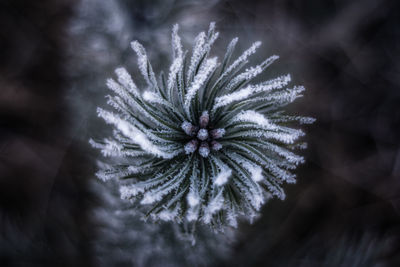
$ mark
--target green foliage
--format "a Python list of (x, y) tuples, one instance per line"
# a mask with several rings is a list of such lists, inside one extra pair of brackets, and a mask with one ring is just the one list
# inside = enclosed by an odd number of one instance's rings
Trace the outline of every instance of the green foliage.
[(113, 137), (100, 142), (91, 140), (93, 146), (100, 149), (104, 155), (119, 159), (121, 163), (98, 172), (97, 176), (104, 180), (114, 178), (119, 179), (122, 199), (138, 200), (148, 208), (148, 215), (155, 219), (178, 221), (198, 221), (216, 226), (228, 224), (236, 226), (238, 216), (243, 215), (251, 221), (267, 198), (274, 196), (284, 199), (285, 195), (281, 186), (284, 182), (295, 183), (295, 175), (290, 172), (305, 160), (291, 150), (304, 146), (296, 141), (305, 134), (300, 130), (289, 127), (292, 122), (313, 123), (313, 118), (285, 115), (281, 109), (301, 96), (304, 87), (285, 88), (291, 80), (290, 75), (284, 75), (261, 83), (251, 84), (251, 80), (260, 74), (279, 57), (272, 56), (254, 67), (243, 69), (262, 42), (256, 42), (232, 62), (232, 57), (238, 38), (231, 40), (221, 64), (217, 57), (209, 58), (210, 48), (219, 36), (212, 22), (207, 33), (202, 32), (196, 37), (191, 57), (183, 49), (176, 24), (172, 32), (172, 43), (173, 59), (167, 78), (163, 74), (157, 79), (144, 48), (136, 40), (131, 44), (138, 57), (138, 67), (147, 85), (143, 91), (138, 88), (124, 67), (116, 69), (117, 81), (109, 79), (106, 84), (116, 94), (108, 97), (108, 102), (117, 112), (111, 112), (98, 107), (98, 115), (114, 127)]

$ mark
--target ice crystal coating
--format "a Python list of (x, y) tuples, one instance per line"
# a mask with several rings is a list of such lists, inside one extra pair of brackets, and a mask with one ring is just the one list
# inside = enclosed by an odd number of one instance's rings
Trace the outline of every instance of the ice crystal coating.
[(98, 171), (97, 176), (104, 180), (115, 178), (121, 181), (120, 191), (123, 199), (138, 200), (143, 205), (148, 206), (148, 215), (155, 219), (180, 222), (184, 220), (201, 222), (215, 226), (227, 225), (236, 226), (238, 215), (251, 220), (256, 216), (262, 204), (273, 195), (284, 200), (282, 183), (295, 183), (295, 175), (290, 172), (305, 160), (292, 151), (306, 146), (297, 142), (304, 134), (303, 130), (291, 128), (292, 123), (312, 123), (314, 118), (286, 115), (282, 109), (302, 95), (304, 87), (285, 88), (292, 79), (289, 74), (258, 83), (251, 83), (252, 79), (259, 75), (279, 57), (274, 55), (254, 67), (244, 68), (262, 42), (256, 42), (235, 60), (231, 60), (238, 38), (234, 38), (228, 45), (226, 53), (221, 62), (215, 57), (209, 58), (210, 50), (219, 35), (215, 30), (215, 24), (211, 23), (207, 33), (201, 32), (196, 38), (191, 56), (184, 50), (178, 32), (178, 25), (173, 26), (172, 43), (173, 58), (167, 77), (162, 75), (157, 79), (143, 46), (134, 40), (131, 45), (138, 57), (138, 67), (147, 85), (142, 94), (125, 68), (116, 68), (117, 81), (108, 78), (107, 85), (116, 95), (108, 97), (108, 104), (117, 111), (113, 112), (98, 108), (98, 115), (114, 127), (113, 136), (102, 141), (89, 140), (92, 146), (101, 150), (102, 154), (121, 162), (111, 168)]
[(203, 141), (208, 139), (209, 133), (208, 135), (208, 130), (204, 129), (200, 129), (197, 135), (197, 138)]

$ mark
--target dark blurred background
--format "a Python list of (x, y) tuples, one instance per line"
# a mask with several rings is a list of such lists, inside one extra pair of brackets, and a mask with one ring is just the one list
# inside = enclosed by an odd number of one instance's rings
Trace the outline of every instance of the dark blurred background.
[[(264, 41), (257, 57), (257, 63), (272, 53), (282, 57), (266, 74), (266, 78), (290, 72), (296, 84), (303, 84), (307, 89), (305, 96), (289, 108), (291, 112), (318, 118), (317, 122), (306, 128), (308, 147), (303, 153), (308, 161), (298, 169), (298, 184), (286, 186), (287, 197), (285, 201), (273, 200), (266, 204), (259, 219), (253, 224), (240, 224), (236, 242), (229, 244), (231, 251), (209, 266), (400, 266), (400, 147), (399, 143), (400, 106), (400, 4), (394, 0), (325, 0), (226, 1), (174, 0), (113, 0), (44, 0), (40, 1), (0, 0), (0, 266), (101, 266), (95, 245), (100, 239), (99, 222), (93, 211), (102, 207), (102, 191), (92, 185), (98, 156), (87, 144), (89, 137), (108, 131), (95, 114), (95, 106), (104, 105), (107, 92), (104, 83), (116, 66), (124, 65), (135, 74), (135, 58), (129, 47), (130, 40), (137, 39), (146, 47), (157, 72), (168, 67), (170, 30), (173, 24), (180, 23), (183, 41), (189, 45), (195, 34), (206, 29), (210, 21), (215, 21), (221, 34), (214, 51), (219, 55), (233, 37), (238, 36), (241, 50), (258, 40)], [(124, 263), (117, 266), (136, 266), (134, 257), (130, 264)], [(165, 266), (173, 266), (166, 258)]]

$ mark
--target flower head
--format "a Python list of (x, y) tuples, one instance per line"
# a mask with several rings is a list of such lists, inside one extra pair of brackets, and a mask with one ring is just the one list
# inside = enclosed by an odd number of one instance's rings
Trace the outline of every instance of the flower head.
[(121, 180), (121, 198), (141, 200), (141, 204), (149, 206), (149, 214), (157, 219), (180, 221), (201, 221), (207, 224), (220, 225), (226, 222), (234, 226), (239, 215), (253, 218), (269, 196), (285, 197), (281, 184), (295, 182), (295, 175), (289, 172), (305, 160), (291, 151), (299, 145), (295, 143), (304, 133), (287, 125), (291, 122), (312, 123), (312, 118), (284, 115), (282, 108), (302, 95), (303, 86), (285, 88), (291, 80), (290, 75), (285, 75), (259, 83), (251, 83), (252, 79), (259, 75), (279, 57), (273, 55), (256, 66), (243, 70), (249, 58), (262, 43), (256, 42), (235, 60), (231, 60), (238, 38), (231, 41), (221, 62), (215, 57), (209, 58), (210, 50), (218, 35), (212, 22), (207, 33), (202, 32), (196, 37), (191, 57), (184, 51), (178, 32), (178, 25), (174, 26), (172, 33), (173, 60), (167, 78), (163, 75), (157, 80), (145, 50), (137, 41), (132, 42), (132, 47), (138, 57), (138, 65), (148, 87), (143, 91), (139, 90), (125, 68), (116, 69), (117, 81), (109, 79), (106, 85), (116, 94), (109, 97), (108, 102), (117, 112), (111, 112), (98, 107), (98, 115), (115, 128), (113, 137), (100, 142), (91, 141), (92, 145), (100, 149), (104, 155), (122, 159), (127, 162), (98, 172), (97, 176), (102, 179), (117, 178)]

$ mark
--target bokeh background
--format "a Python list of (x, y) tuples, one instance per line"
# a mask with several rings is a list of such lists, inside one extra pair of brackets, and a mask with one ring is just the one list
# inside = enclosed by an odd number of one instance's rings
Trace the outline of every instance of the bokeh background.
[[(246, 0), (131, 0), (44, 0), (40, 1), (0, 0), (0, 266), (337, 266), (400, 266), (400, 53), (400, 4), (394, 0), (307, 0)], [(303, 153), (308, 161), (298, 169), (298, 184), (286, 186), (287, 197), (285, 201), (273, 200), (266, 204), (259, 219), (253, 224), (242, 223), (236, 232), (219, 235), (200, 228), (201, 237), (193, 247), (191, 241), (176, 237), (181, 230), (171, 225), (149, 225), (140, 221), (118, 197), (113, 184), (105, 185), (98, 182), (93, 175), (99, 163), (99, 154), (87, 145), (89, 137), (106, 135), (109, 130), (95, 114), (95, 106), (104, 105), (107, 92), (104, 81), (119, 66), (125, 66), (133, 74), (137, 73), (134, 54), (129, 47), (130, 41), (137, 39), (146, 47), (156, 72), (167, 68), (170, 58), (169, 38), (172, 25), (179, 22), (181, 35), (187, 48), (197, 33), (207, 28), (210, 21), (215, 21), (221, 35), (213, 51), (218, 56), (233, 37), (239, 36), (239, 51), (247, 48), (254, 41), (261, 40), (263, 45), (254, 60), (258, 62), (272, 54), (281, 55), (280, 60), (271, 67), (264, 78), (291, 72), (294, 82), (306, 86), (305, 96), (289, 108), (291, 112), (314, 117), (318, 122), (306, 127), (308, 147)]]

